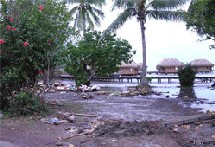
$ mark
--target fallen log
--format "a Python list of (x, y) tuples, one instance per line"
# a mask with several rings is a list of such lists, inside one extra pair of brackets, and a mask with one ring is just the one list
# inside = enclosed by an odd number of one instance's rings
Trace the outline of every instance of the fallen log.
[(187, 124), (193, 123), (206, 121), (209, 120), (215, 119), (215, 114), (207, 115), (209, 114), (199, 114), (201, 115), (197, 115), (189, 116), (183, 119), (175, 121), (170, 121), (163, 123), (163, 126), (167, 128), (170, 128), (177, 125), (177, 126)]

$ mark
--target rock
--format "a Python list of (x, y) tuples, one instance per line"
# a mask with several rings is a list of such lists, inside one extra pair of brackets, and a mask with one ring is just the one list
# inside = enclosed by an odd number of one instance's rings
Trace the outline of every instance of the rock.
[(68, 119), (69, 122), (74, 123), (75, 121), (75, 116), (69, 116)]
[(72, 144), (68, 144), (68, 147), (74, 147), (76, 146)]
[(180, 130), (178, 128), (174, 128), (173, 130), (174, 132), (178, 132)]
[(57, 141), (56, 146), (64, 146), (64, 143), (62, 142), (58, 142)]
[(212, 134), (212, 139), (214, 139), (215, 141), (215, 133), (213, 136)]
[(82, 93), (81, 96), (83, 99), (90, 99), (94, 98), (94, 95), (90, 93)]
[(58, 118), (50, 118), (48, 122), (48, 123), (52, 124), (59, 125), (60, 123)]
[(44, 118), (41, 118), (40, 121), (44, 123), (48, 123), (48, 120)]
[(211, 87), (215, 87), (215, 83), (211, 85)]
[(82, 128), (78, 128), (77, 130), (77, 134), (79, 134), (83, 133), (83, 129)]

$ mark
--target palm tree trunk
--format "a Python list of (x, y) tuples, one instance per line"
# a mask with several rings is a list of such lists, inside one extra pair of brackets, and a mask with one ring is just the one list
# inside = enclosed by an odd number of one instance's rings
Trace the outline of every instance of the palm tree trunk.
[(146, 27), (145, 29), (145, 23), (144, 19), (140, 19), (141, 34), (142, 40), (142, 50), (143, 54), (142, 67), (141, 80), (141, 84), (140, 82), (141, 86), (149, 85), (148, 84), (148, 82), (146, 76), (147, 71), (146, 67), (147, 69), (146, 62), (146, 42), (145, 31)]

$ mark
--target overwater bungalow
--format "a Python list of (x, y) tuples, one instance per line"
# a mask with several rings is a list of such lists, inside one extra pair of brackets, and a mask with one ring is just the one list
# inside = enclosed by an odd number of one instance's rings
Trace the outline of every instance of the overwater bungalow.
[(158, 64), (157, 64), (156, 68), (158, 71), (158, 73), (169, 74), (174, 73), (172, 74), (176, 74), (178, 71), (178, 70), (182, 69), (183, 65), (184, 64), (177, 59), (175, 58), (166, 58), (164, 59)]
[(206, 59), (196, 59), (194, 60), (189, 63), (194, 71), (199, 72), (212, 72), (214, 67), (214, 64), (213, 64), (209, 61)]
[(120, 68), (118, 74), (124, 76), (134, 76), (139, 75), (139, 74), (141, 70), (141, 64), (134, 63), (128, 64), (122, 63), (119, 68)]

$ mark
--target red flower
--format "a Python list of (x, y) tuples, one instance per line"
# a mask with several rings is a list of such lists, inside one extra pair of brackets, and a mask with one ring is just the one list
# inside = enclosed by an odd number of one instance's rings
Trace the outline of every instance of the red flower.
[(14, 20), (14, 18), (10, 17), (9, 19), (12, 23)]
[(29, 46), (29, 42), (25, 42), (23, 43), (24, 47), (25, 47)]
[(3, 39), (0, 39), (0, 45), (3, 45), (5, 42)]
[(44, 10), (44, 6), (43, 5), (39, 5), (38, 7), (39, 11), (43, 11)]
[(12, 27), (11, 30), (13, 31), (17, 31), (15, 30), (17, 29)]
[(12, 27), (9, 25), (7, 25), (7, 30), (12, 30)]

